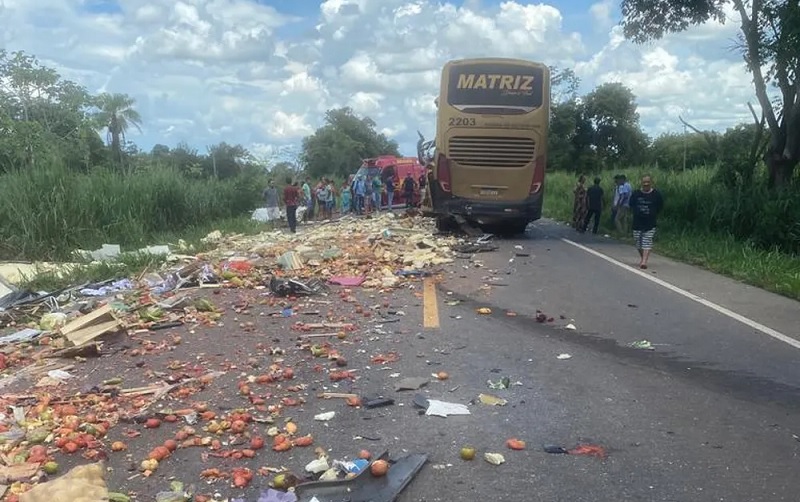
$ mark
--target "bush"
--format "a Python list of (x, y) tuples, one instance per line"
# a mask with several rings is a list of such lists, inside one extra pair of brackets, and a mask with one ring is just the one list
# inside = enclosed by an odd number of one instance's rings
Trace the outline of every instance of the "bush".
[(224, 181), (189, 179), (173, 168), (156, 165), (148, 169), (126, 174), (106, 168), (96, 168), (86, 173), (77, 173), (58, 162), (0, 175), (0, 257), (8, 259), (65, 259), (75, 248), (94, 249), (104, 243), (116, 243), (128, 248), (150, 244), (154, 236), (211, 224), (215, 221), (245, 214), (258, 205), (264, 181), (262, 174), (254, 170)]

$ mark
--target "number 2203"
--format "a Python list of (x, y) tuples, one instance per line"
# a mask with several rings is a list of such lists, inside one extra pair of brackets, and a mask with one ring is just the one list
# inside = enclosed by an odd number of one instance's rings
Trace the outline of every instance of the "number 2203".
[(449, 118), (449, 126), (476, 126), (476, 118), (462, 118)]

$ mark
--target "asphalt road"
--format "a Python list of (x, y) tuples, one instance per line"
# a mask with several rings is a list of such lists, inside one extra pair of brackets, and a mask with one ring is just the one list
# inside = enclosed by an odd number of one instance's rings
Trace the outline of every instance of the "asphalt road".
[[(294, 391), (287, 383), (252, 385), (254, 393), (271, 403), (286, 397), (306, 399), (302, 406), (284, 408), (279, 426), (289, 417), (334, 459), (353, 458), (361, 449), (401, 456), (407, 452), (427, 453), (430, 461), (397, 499), (404, 502), (465, 501), (796, 501), (800, 492), (800, 440), (800, 380), (799, 349), (753, 328), (763, 324), (791, 338), (800, 338), (800, 305), (656, 256), (648, 273), (752, 320), (748, 325), (641, 276), (624, 263), (636, 264), (635, 251), (606, 239), (575, 235), (566, 228), (546, 221), (535, 224), (525, 238), (497, 241), (498, 250), (460, 258), (443, 269), (442, 280), (425, 295), (422, 282), (384, 294), (354, 288), (352, 302), (338, 296), (294, 303), (295, 317), (275, 316), (262, 290), (232, 289), (204, 292), (224, 313), (219, 325), (194, 325), (106, 340), (106, 357), (91, 359), (76, 369), (75, 388), (90, 386), (111, 377), (123, 377), (126, 387), (148, 385), (164, 375), (217, 370), (225, 373), (191, 396), (169, 395), (152, 409), (183, 408), (205, 401), (220, 417), (241, 406), (263, 417), (239, 391), (239, 383), (275, 364), (294, 368)], [(197, 487), (197, 493), (255, 501), (272, 474), (257, 475), (246, 489), (233, 488), (227, 480), (208, 485), (198, 475), (204, 469), (284, 467), (299, 475), (314, 456), (313, 446), (279, 453), (265, 447), (252, 459), (216, 459), (207, 448), (180, 448), (148, 479), (137, 473), (139, 463), (153, 447), (174, 436), (181, 424), (165, 424), (152, 431), (135, 424), (121, 424), (111, 429), (108, 440), (124, 440), (129, 451), (109, 454), (109, 487), (136, 495), (136, 500), (151, 500), (175, 478)], [(327, 359), (311, 357), (291, 326), (298, 321), (317, 322), (322, 316), (355, 323), (357, 327), (345, 340), (330, 338), (329, 345), (344, 356), (358, 379), (332, 384), (327, 371), (343, 369)], [(423, 415), (412, 405), (413, 392), (395, 392), (394, 385), (403, 377), (428, 377), (429, 383), (420, 390), (429, 398), (469, 405), (470, 415), (443, 418)], [(349, 407), (342, 399), (320, 400), (320, 391), (353, 392), (365, 397), (381, 395), (395, 399), (395, 405), (371, 410)], [(571, 447), (581, 443), (598, 444), (609, 451), (606, 459), (543, 453), (545, 443)], [(482, 392), (506, 399), (506, 406), (487, 406), (476, 401)], [(460, 447), (474, 445), (479, 455), (470, 463), (459, 458)], [(498, 467), (482, 460), (485, 452), (503, 453), (506, 461)], [(528, 449), (514, 452), (504, 445), (509, 437), (525, 440)], [(507, 390), (490, 389), (486, 383), (506, 377), (514, 384)], [(264, 435), (267, 424), (249, 424), (247, 435)], [(59, 461), (65, 468), (86, 460), (61, 454)], [(397, 362), (375, 363), (373, 357), (396, 352)], [(630, 343), (645, 340), (654, 344), (654, 351), (631, 348)], [(331, 422), (314, 421), (314, 414), (336, 411)], [(590, 253), (588, 247), (623, 262), (619, 265)], [(223, 434), (223, 449), (244, 447), (226, 443), (235, 437)], [(443, 382), (430, 376), (441, 370), (450, 374)], [(126, 437), (125, 430), (142, 432), (138, 438)], [(234, 306), (250, 305), (237, 314)]]
[[(499, 467), (474, 500), (566, 500), (719, 501), (796, 500), (800, 483), (796, 478), (800, 442), (793, 436), (800, 428), (800, 370), (798, 349), (635, 274), (623, 264), (636, 264), (636, 251), (606, 239), (576, 235), (566, 228), (544, 220), (530, 229), (526, 238), (496, 242), (500, 249), (461, 260), (442, 285), (445, 299), (462, 301), (456, 306), (445, 305), (441, 337), (455, 337), (468, 346), (459, 363), (471, 376), (471, 384), (479, 389), (494, 367), (525, 384), (510, 390), (515, 408), (498, 408), (494, 424), (482, 420), (475, 426), (487, 437), (513, 434), (523, 436), (534, 446), (546, 443), (569, 443), (586, 439), (608, 446), (612, 452), (605, 462), (549, 455), (531, 449), (511, 484)], [(770, 326), (796, 338), (800, 323), (800, 304), (739, 285), (738, 301), (761, 313)], [(725, 304), (731, 281), (656, 257), (649, 272), (672, 284), (703, 277), (694, 293)], [(624, 261), (621, 267), (562, 240), (566, 238)], [(632, 349), (630, 342), (649, 340), (656, 350)], [(554, 322), (539, 323), (532, 319), (539, 310)], [(474, 310), (485, 306), (492, 309), (491, 316), (475, 315)], [(558, 354), (571, 354), (570, 360), (558, 360)], [(571, 322), (577, 330), (564, 329)], [(412, 490), (424, 490), (420, 482)]]

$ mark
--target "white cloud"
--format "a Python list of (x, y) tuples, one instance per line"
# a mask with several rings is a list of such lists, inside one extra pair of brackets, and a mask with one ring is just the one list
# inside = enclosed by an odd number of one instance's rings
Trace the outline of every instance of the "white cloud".
[(613, 0), (603, 0), (592, 5), (589, 10), (597, 28), (607, 29), (614, 24), (614, 20), (612, 17), (612, 13), (614, 6)]
[(379, 128), (399, 141), (406, 154), (413, 153), (417, 129), (432, 134), (441, 65), (449, 59), (485, 56), (521, 57), (574, 68), (586, 91), (603, 82), (622, 81), (637, 94), (643, 124), (650, 134), (681, 129), (676, 115), (683, 114), (700, 127), (723, 128), (750, 117), (745, 103), (752, 98), (751, 81), (736, 53), (730, 50), (737, 28), (735, 11), (726, 11), (733, 19), (724, 25), (710, 23), (643, 47), (626, 42), (617, 24), (617, 2), (599, 0), (578, 18), (586, 24), (579, 32), (573, 31), (574, 8), (565, 0), (483, 2), (479, 0), (325, 0), (304, 17), (284, 14), (279, 1), (267, 6), (263, 0), (117, 0), (118, 8), (103, 13), (87, 9), (85, 0), (0, 0), (0, 47), (26, 51), (92, 91), (124, 92), (133, 96), (143, 117), (143, 135), (134, 137), (146, 150), (156, 143), (176, 143), (182, 139), (200, 148), (221, 141), (244, 144), (260, 154), (270, 155), (298, 142), (322, 123), (326, 108), (345, 105), (376, 120)]

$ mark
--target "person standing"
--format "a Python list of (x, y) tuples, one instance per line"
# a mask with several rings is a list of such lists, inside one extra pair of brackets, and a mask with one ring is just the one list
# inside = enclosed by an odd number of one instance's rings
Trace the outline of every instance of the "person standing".
[(375, 211), (379, 212), (381, 209), (381, 205), (383, 188), (383, 184), (381, 180), (380, 176), (374, 176), (372, 182), (372, 190), (373, 206)]
[(303, 220), (306, 221), (310, 218), (313, 218), (313, 201), (311, 191), (310, 182), (310, 178), (307, 177), (304, 182), (302, 186), (303, 202), (306, 206), (306, 210), (303, 215)]
[(283, 191), (283, 196), (286, 207), (286, 215), (290, 233), (296, 233), (297, 222), (296, 215), (300, 197), (300, 192), (297, 181), (293, 182), (291, 178), (287, 177), (286, 182), (287, 184)]
[(641, 188), (632, 193), (630, 199), (630, 207), (633, 218), (632, 225), (634, 241), (641, 260), (639, 265), (640, 269), (647, 269), (647, 263), (652, 249), (657, 223), (657, 217), (663, 207), (663, 199), (660, 192), (654, 188), (652, 178), (648, 175), (641, 178)]
[(351, 183), (346, 181), (345, 181), (341, 188), (341, 214), (344, 215), (349, 213), (351, 209), (352, 202)]
[(404, 180), (402, 185), (403, 189), (403, 195), (406, 209), (409, 209), (413, 207), (413, 203), (415, 184), (414, 180), (410, 171), (406, 176)]
[(630, 210), (630, 199), (632, 192), (632, 188), (625, 175), (620, 175), (617, 189), (619, 193), (617, 209), (615, 220), (617, 231), (624, 234), (628, 231), (628, 222)]
[(601, 215), (603, 207), (603, 198), (604, 192), (600, 184), (602, 179), (596, 176), (593, 181), (593, 186), (587, 189), (588, 209), (583, 228), (584, 232), (588, 229), (589, 222), (593, 219), (592, 233), (597, 235)]
[(391, 166), (390, 171), (391, 169), (390, 175), (386, 179), (386, 189), (388, 210), (392, 211), (393, 202), (394, 198), (395, 184), (395, 173), (394, 166)]
[(280, 203), (278, 191), (273, 180), (270, 180), (267, 187), (264, 191), (263, 195), (265, 200), (266, 214), (267, 221), (271, 221), (280, 219), (280, 214), (279, 205)]
[(574, 190), (573, 215), (573, 219), (572, 224), (573, 228), (579, 232), (583, 232), (588, 210), (587, 192), (585, 186), (585, 175), (580, 175)]
[(365, 207), (366, 183), (362, 174), (356, 180), (354, 185), (355, 199), (355, 205), (356, 213), (360, 215), (364, 213)]
[(327, 213), (328, 211), (328, 207), (329, 199), (331, 195), (328, 189), (327, 179), (323, 177), (320, 182), (315, 191), (318, 203), (317, 207), (320, 217), (324, 220), (329, 218)]

